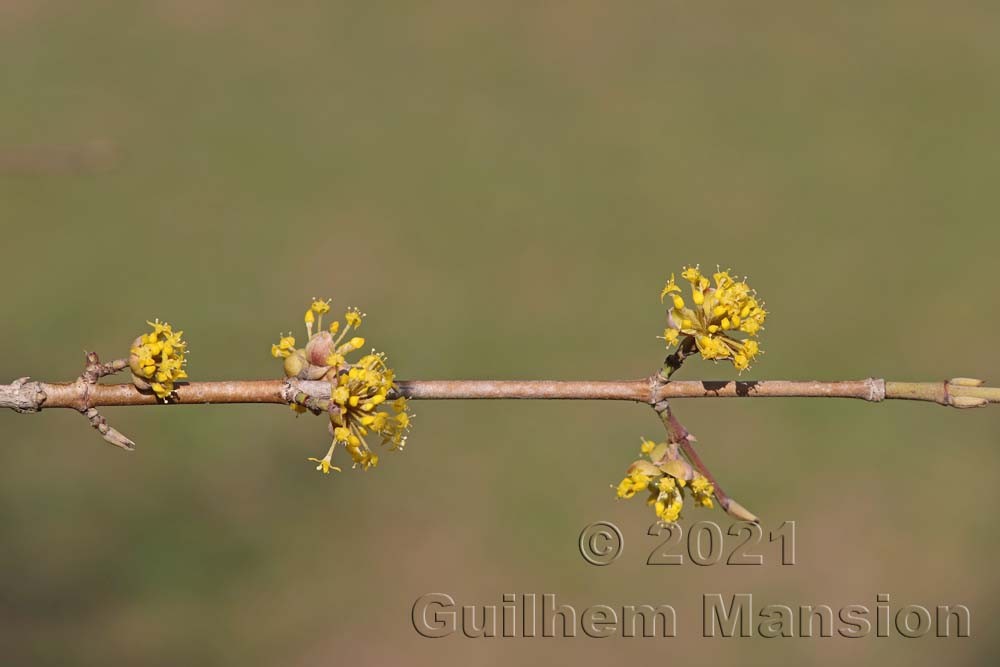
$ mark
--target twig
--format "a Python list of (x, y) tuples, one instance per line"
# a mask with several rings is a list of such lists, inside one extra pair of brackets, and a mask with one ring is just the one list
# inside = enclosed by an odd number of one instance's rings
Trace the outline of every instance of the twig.
[[(416, 400), (508, 399), (619, 400), (653, 404), (660, 400), (683, 398), (754, 398), (777, 397), (849, 398), (875, 402), (895, 399), (925, 401), (958, 408), (978, 407), (1000, 402), (1000, 388), (981, 386), (981, 381), (962, 378), (933, 382), (898, 382), (872, 378), (862, 380), (832, 381), (749, 380), (745, 381), (672, 380), (663, 385), (659, 376), (628, 381), (457, 380), (397, 380), (394, 395)], [(319, 381), (282, 380), (240, 380), (178, 384), (170, 402), (164, 403), (151, 393), (141, 392), (131, 384), (93, 385), (86, 389), (78, 383), (42, 383), (23, 378), (8, 385), (0, 385), (0, 407), (23, 412), (36, 412), (44, 408), (82, 408), (103, 406), (177, 405), (255, 403), (290, 404), (298, 392), (317, 399), (329, 398), (330, 383)]]
[[(660, 371), (651, 378), (651, 405), (660, 418), (667, 432), (669, 442), (677, 444), (692, 466), (713, 485), (715, 497), (726, 512), (739, 520), (759, 523), (759, 519), (727, 494), (701, 458), (693, 444), (696, 439), (677, 419), (670, 408), (668, 398), (662, 395), (662, 390), (670, 385), (670, 379), (682, 366), (686, 357), (694, 353), (697, 347), (693, 338), (687, 337), (674, 353), (667, 356)], [(883, 400), (885, 395), (885, 381), (870, 378), (866, 380), (868, 392), (866, 400), (876, 401)], [(756, 388), (756, 385), (743, 386), (737, 383), (733, 388), (736, 396), (749, 395), (750, 388)]]
[[(928, 401), (959, 408), (979, 407), (1000, 402), (1000, 388), (984, 387), (979, 379), (957, 378), (942, 382), (888, 382), (876, 378), (848, 381), (668, 381), (665, 375), (658, 373), (648, 378), (629, 381), (461, 380), (413, 380), (397, 382), (392, 396), (418, 400), (504, 399), (623, 400), (645, 403), (654, 406), (673, 398), (790, 397), (852, 398), (875, 402), (892, 399)], [(9, 408), (22, 413), (37, 412), (44, 408), (69, 408), (81, 411), (108, 442), (124, 449), (134, 449), (134, 442), (109, 425), (94, 408), (101, 406), (177, 405), (253, 403), (287, 404), (298, 403), (315, 412), (322, 412), (330, 395), (330, 383), (319, 381), (287, 380), (244, 380), (179, 384), (166, 404), (151, 393), (141, 391), (131, 384), (97, 385), (100, 378), (127, 368), (127, 360), (121, 359), (102, 365), (96, 354), (89, 353), (83, 374), (73, 383), (44, 383), (21, 378), (8, 385), (0, 385), (0, 408)], [(700, 460), (689, 441), (681, 441), (682, 446), (693, 463)]]
[(94, 408), (90, 408), (82, 413), (88, 420), (93, 428), (95, 428), (101, 435), (103, 439), (111, 444), (128, 451), (134, 451), (135, 447), (135, 443), (127, 437), (109, 425), (104, 417)]
[(97, 383), (100, 378), (117, 373), (128, 367), (128, 359), (120, 359), (107, 363), (101, 363), (97, 354), (92, 352), (86, 353), (86, 366), (80, 378), (92, 385)]
[[(728, 514), (746, 522), (759, 520), (726, 493), (704, 463), (693, 444), (694, 436), (675, 418), (668, 401), (677, 398), (709, 398), (796, 397), (851, 398), (874, 402), (892, 399), (927, 401), (958, 408), (980, 407), (1000, 401), (1000, 388), (985, 387), (979, 379), (955, 378), (941, 382), (890, 382), (876, 378), (833, 382), (776, 380), (766, 381), (674, 381), (669, 378), (680, 368), (686, 352), (683, 348), (666, 360), (664, 370), (647, 378), (629, 381), (463, 380), (420, 380), (398, 381), (390, 395), (415, 400), (494, 399), (625, 400), (650, 404), (665, 425), (670, 442), (676, 443), (693, 467), (713, 485), (716, 499)], [(298, 404), (318, 414), (328, 409), (331, 389), (330, 382), (298, 380), (244, 380), (177, 384), (167, 403), (131, 384), (100, 385), (97, 380), (129, 367), (126, 358), (102, 364), (96, 354), (88, 352), (86, 366), (77, 381), (70, 383), (43, 383), (21, 378), (8, 385), (0, 385), (0, 408), (10, 408), (20, 413), (37, 412), (45, 408), (69, 408), (79, 410), (107, 442), (131, 452), (136, 444), (108, 424), (95, 406), (175, 405), (255, 403), (262, 404)]]
[(116, 373), (128, 367), (128, 359), (115, 360), (109, 363), (101, 363), (97, 353), (89, 352), (86, 355), (86, 365), (74, 386), (80, 388), (82, 394), (79, 405), (75, 407), (87, 418), (93, 428), (97, 430), (105, 441), (127, 451), (133, 451), (136, 443), (108, 424), (106, 420), (92, 404), (91, 395), (98, 386), (97, 382), (102, 377)]
[(653, 405), (653, 409), (657, 413), (664, 425), (670, 442), (678, 444), (681, 450), (693, 467), (713, 485), (715, 497), (726, 512), (739, 520), (759, 523), (759, 519), (740, 504), (731, 498), (723, 489), (715, 477), (704, 463), (693, 444), (696, 439), (676, 418), (669, 406), (668, 401), (662, 400)]

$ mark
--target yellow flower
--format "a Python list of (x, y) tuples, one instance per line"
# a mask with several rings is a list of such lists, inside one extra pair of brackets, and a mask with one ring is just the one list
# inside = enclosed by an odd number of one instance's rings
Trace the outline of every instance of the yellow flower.
[(679, 519), (681, 510), (683, 507), (683, 499), (681, 494), (676, 488), (673, 492), (660, 493), (655, 502), (654, 507), (654, 512), (660, 521), (667, 523), (674, 523)]
[(286, 336), (282, 335), (277, 344), (272, 344), (271, 349), (271, 354), (276, 358), (285, 358), (291, 355), (295, 350), (295, 339), (290, 335)]
[(707, 508), (712, 508), (713, 504), (714, 486), (705, 477), (698, 475), (691, 481), (690, 488), (692, 495), (696, 502)]
[(392, 443), (394, 449), (403, 447), (406, 439), (405, 433), (409, 429), (411, 416), (408, 411), (405, 399), (398, 399), (391, 404), (395, 416), (377, 408), (385, 403), (392, 386), (394, 374), (386, 365), (384, 354), (368, 354), (357, 361), (346, 373), (340, 373), (337, 378), (337, 387), (331, 392), (331, 398), (337, 409), (331, 412), (331, 420), (335, 427), (335, 436), (342, 441), (349, 441), (349, 433), (364, 443), (364, 439), (370, 432), (382, 437), (382, 444)]
[[(313, 459), (324, 473), (336, 468), (331, 465), (332, 457), (338, 444), (344, 445), (355, 466), (366, 470), (378, 465), (379, 458), (369, 446), (368, 439), (375, 437), (394, 450), (404, 448), (412, 417), (405, 398), (387, 399), (394, 390), (394, 371), (387, 366), (385, 355), (373, 352), (351, 362), (347, 357), (366, 345), (366, 339), (359, 336), (347, 337), (349, 332), (359, 327), (365, 315), (355, 308), (346, 309), (342, 327), (340, 321), (332, 322), (328, 331), (322, 329), (322, 316), (330, 310), (330, 302), (314, 299), (305, 315), (307, 342), (304, 348), (297, 349), (292, 335), (284, 336), (270, 348), (273, 356), (285, 359), (284, 368), (287, 377), (312, 380), (322, 379), (331, 385), (328, 414), (333, 441), (325, 459)], [(298, 412), (306, 411), (304, 407), (292, 404), (292, 409)], [(313, 324), (318, 325), (314, 334)]]
[(660, 296), (662, 302), (664, 301), (665, 297), (669, 294), (673, 292), (681, 292), (681, 288), (677, 286), (675, 282), (675, 278), (672, 273), (669, 280), (663, 289)]
[(322, 459), (312, 458), (308, 458), (307, 461), (315, 462), (319, 464), (316, 468), (316, 470), (321, 471), (325, 474), (329, 474), (330, 470), (341, 472), (341, 468), (331, 465), (331, 456), (329, 455)]
[(345, 314), (344, 318), (348, 326), (355, 328), (360, 327), (364, 314), (359, 312), (357, 308), (349, 308)]
[(184, 369), (187, 344), (182, 339), (183, 331), (174, 332), (170, 324), (157, 321), (147, 323), (152, 327), (152, 331), (137, 337), (130, 348), (129, 365), (133, 375), (133, 383), (141, 390), (151, 390), (161, 399), (166, 400), (174, 390), (175, 382), (189, 377)]
[(351, 456), (355, 466), (360, 466), (363, 470), (367, 470), (378, 465), (379, 456), (366, 449), (362, 449), (359, 445), (348, 445), (347, 448)]
[(617, 497), (626, 499), (634, 497), (639, 491), (648, 490), (647, 504), (651, 507), (658, 520), (667, 523), (678, 522), (685, 502), (685, 496), (690, 496), (697, 505), (708, 508), (713, 508), (714, 487), (708, 479), (694, 471), (689, 463), (682, 458), (677, 446), (666, 443), (657, 444), (644, 439), (641, 447), (642, 453), (649, 458), (634, 461), (616, 488)]
[(617, 488), (617, 493), (619, 498), (631, 498), (639, 491), (647, 489), (651, 478), (642, 472), (635, 471), (624, 478), (619, 484)]
[[(761, 351), (756, 339), (763, 326), (767, 312), (745, 280), (735, 280), (727, 270), (714, 273), (711, 281), (696, 267), (684, 267), (681, 276), (690, 283), (692, 307), (687, 307), (672, 274), (661, 295), (661, 301), (670, 294), (673, 307), (668, 310), (667, 325), (663, 337), (668, 348), (692, 343), (705, 360), (730, 360), (738, 371), (746, 370)], [(745, 334), (744, 338), (736, 338), (735, 333)]]

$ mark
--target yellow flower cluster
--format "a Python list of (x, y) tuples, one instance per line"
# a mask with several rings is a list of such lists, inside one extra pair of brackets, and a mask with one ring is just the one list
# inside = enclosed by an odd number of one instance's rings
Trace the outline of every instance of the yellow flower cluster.
[[(345, 358), (365, 345), (365, 339), (357, 336), (348, 338), (348, 333), (360, 327), (365, 315), (354, 308), (347, 309), (342, 322), (334, 321), (325, 331), (322, 327), (323, 315), (330, 311), (329, 301), (314, 300), (304, 316), (307, 344), (302, 348), (297, 348), (295, 338), (290, 334), (280, 336), (278, 343), (271, 345), (272, 357), (283, 359), (285, 376), (292, 378), (329, 381), (331, 387), (330, 396), (326, 410), (333, 441), (325, 457), (307, 459), (318, 464), (316, 468), (324, 473), (341, 469), (332, 465), (332, 457), (338, 444), (343, 444), (352, 458), (354, 466), (366, 470), (377, 465), (379, 458), (368, 445), (367, 436), (380, 436), (382, 445), (390, 444), (392, 450), (403, 449), (412, 418), (405, 398), (387, 400), (394, 387), (394, 371), (387, 366), (385, 355), (374, 351), (351, 363)], [(292, 403), (292, 409), (300, 413), (308, 410), (305, 406)]]
[(174, 332), (170, 324), (157, 321), (148, 323), (154, 330), (136, 338), (130, 350), (129, 365), (133, 375), (133, 381), (140, 390), (152, 390), (157, 396), (165, 401), (173, 391), (175, 382), (188, 377), (184, 369), (186, 362), (185, 356), (187, 343), (182, 340), (182, 331)]
[(389, 404), (394, 414), (376, 408), (386, 402), (388, 393), (392, 389), (394, 374), (392, 370), (386, 367), (384, 354), (369, 354), (360, 359), (345, 372), (339, 373), (331, 397), (333, 404), (330, 409), (330, 416), (335, 442), (343, 442), (355, 463), (365, 469), (377, 465), (378, 456), (372, 453), (365, 439), (370, 433), (381, 436), (381, 444), (391, 443), (391, 449), (401, 449), (405, 446), (406, 432), (411, 424), (405, 398), (399, 398)]
[[(727, 270), (714, 273), (711, 281), (696, 267), (684, 267), (681, 277), (690, 283), (692, 307), (687, 305), (673, 274), (661, 293), (661, 302), (670, 297), (672, 307), (668, 311), (668, 323), (663, 335), (668, 349), (692, 341), (704, 359), (730, 360), (738, 371), (745, 370), (760, 352), (758, 342), (754, 340), (762, 329), (767, 313), (746, 281), (734, 279)], [(739, 331), (747, 337), (739, 340), (733, 336)]]
[(647, 504), (651, 505), (658, 520), (668, 524), (679, 520), (686, 493), (698, 505), (708, 508), (713, 508), (714, 486), (703, 476), (697, 473), (680, 455), (676, 444), (656, 443), (644, 439), (640, 451), (649, 458), (636, 460), (629, 468), (616, 490), (619, 498), (631, 498), (641, 491), (648, 491)]

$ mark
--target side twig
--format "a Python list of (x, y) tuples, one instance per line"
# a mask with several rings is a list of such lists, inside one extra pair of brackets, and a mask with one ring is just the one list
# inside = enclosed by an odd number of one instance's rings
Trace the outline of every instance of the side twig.
[[(651, 392), (650, 403), (665, 427), (669, 442), (677, 444), (690, 463), (714, 488), (714, 495), (724, 510), (738, 520), (759, 523), (759, 519), (727, 494), (701, 458), (693, 443), (697, 439), (678, 420), (671, 409), (664, 390), (671, 385), (671, 377), (681, 368), (686, 357), (694, 352), (696, 348), (693, 338), (687, 338), (675, 352), (666, 357), (663, 368), (651, 378)], [(869, 400), (874, 400), (874, 396), (878, 392), (880, 401), (884, 391), (877, 392), (869, 388)], [(870, 378), (868, 381), (871, 386), (883, 387), (884, 383), (878, 385), (876, 380)], [(737, 396), (741, 395), (739, 386), (734, 386)]]
[(115, 360), (109, 363), (101, 363), (97, 353), (89, 351), (86, 355), (86, 366), (75, 384), (81, 387), (82, 392), (81, 405), (76, 408), (88, 419), (92, 427), (98, 431), (106, 442), (127, 451), (134, 451), (136, 443), (108, 424), (106, 420), (90, 402), (90, 395), (94, 390), (100, 378), (116, 373), (128, 367), (128, 359)]

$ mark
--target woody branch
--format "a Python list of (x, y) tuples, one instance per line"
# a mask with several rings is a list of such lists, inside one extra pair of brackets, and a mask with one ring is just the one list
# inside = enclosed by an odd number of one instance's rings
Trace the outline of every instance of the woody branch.
[[(395, 395), (415, 400), (483, 400), (495, 399), (618, 400), (654, 404), (662, 400), (685, 398), (775, 398), (779, 397), (848, 398), (876, 402), (884, 400), (914, 400), (961, 408), (978, 407), (1000, 402), (1000, 388), (983, 386), (982, 381), (966, 378), (927, 382), (900, 382), (874, 378), (834, 381), (760, 380), (672, 380), (661, 383), (655, 374), (652, 378), (618, 381), (504, 380), (402, 380), (395, 383)], [(19, 412), (36, 412), (46, 408), (84, 409), (106, 406), (241, 404), (252, 403), (291, 404), (299, 394), (319, 399), (330, 398), (330, 382), (287, 379), (179, 383), (166, 404), (151, 393), (141, 391), (131, 384), (45, 383), (22, 378), (10, 384), (0, 385), (0, 408), (9, 408)]]

